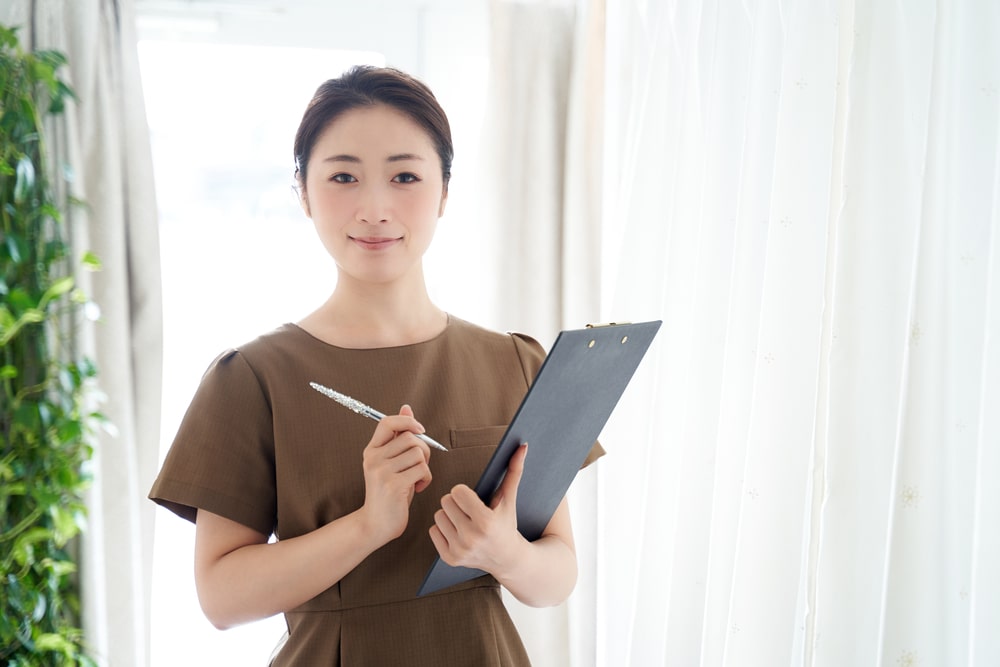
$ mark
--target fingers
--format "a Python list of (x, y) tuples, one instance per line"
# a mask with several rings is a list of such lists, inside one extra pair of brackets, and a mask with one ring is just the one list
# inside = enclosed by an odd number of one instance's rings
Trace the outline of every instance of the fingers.
[(448, 565), (453, 565), (456, 563), (448, 562), (452, 559), (444, 557), (449, 553), (449, 545), (448, 540), (444, 537), (440, 528), (436, 523), (429, 530), (429, 535), (435, 548), (438, 553), (445, 561)]
[(453, 492), (443, 497), (441, 503), (443, 507), (434, 514), (434, 523), (429, 530), (430, 537), (438, 553), (445, 562), (453, 566), (465, 564), (472, 565), (469, 556), (475, 552), (477, 541), (481, 536), (476, 524), (463, 511), (455, 500)]
[(380, 420), (372, 439), (372, 446), (382, 446), (391, 441), (396, 434), (407, 432), (421, 435), (426, 430), (420, 422), (415, 419), (412, 409), (409, 405), (403, 405), (398, 415), (387, 415)]
[(366, 479), (378, 484), (400, 484), (411, 489), (415, 492), (421, 492), (429, 486), (432, 478), (428, 464), (430, 459), (430, 448), (426, 443), (416, 437), (415, 433), (423, 432), (425, 428), (414, 418), (411, 406), (403, 405), (398, 415), (390, 415), (381, 419), (364, 453), (364, 464)]
[(523, 443), (515, 452), (512, 456), (508, 464), (507, 471), (500, 487), (491, 501), (490, 507), (495, 509), (507, 498), (507, 503), (516, 507), (517, 490), (524, 470), (524, 463), (527, 455), (528, 443)]
[(425, 428), (414, 418), (412, 408), (408, 405), (403, 405), (398, 415), (388, 415), (382, 418), (376, 428), (368, 447), (373, 448), (387, 448), (385, 455), (391, 458), (411, 447), (418, 447), (427, 463), (430, 459), (430, 447), (423, 441), (413, 435), (425, 433)]
[(438, 512), (450, 527), (465, 529), (474, 524), (487, 513), (487, 509), (474, 491), (465, 485), (458, 485), (448, 494), (441, 498), (441, 508)]
[(421, 491), (428, 486), (431, 480), (431, 475), (428, 463), (429, 451), (426, 445), (409, 434), (403, 434), (381, 447), (369, 446), (363, 454), (366, 476), (383, 477), (399, 475), (401, 482), (414, 485), (417, 492)]
[(511, 458), (506, 474), (488, 509), (475, 491), (463, 484), (457, 485), (441, 499), (441, 508), (434, 517), (447, 522), (446, 526), (441, 531), (448, 537), (448, 526), (457, 530), (467, 530), (488, 520), (491, 513), (503, 504), (505, 510), (516, 511), (517, 490), (523, 473), (527, 450), (527, 443), (520, 445)]
[[(459, 485), (441, 499), (441, 508), (434, 514), (434, 524), (429, 530), (430, 537), (439, 555), (448, 565), (480, 568), (493, 573), (495, 564), (506, 562), (504, 554), (509, 554), (511, 545), (518, 539), (515, 506), (509, 502), (517, 488), (513, 484), (507, 488), (507, 500), (497, 508), (488, 508), (472, 489), (464, 485)], [(510, 473), (512, 478), (518, 477), (519, 472)]]
[(518, 448), (508, 464), (507, 472), (489, 507), (485, 505), (474, 490), (465, 485), (457, 485), (441, 499), (441, 508), (434, 514), (434, 525), (429, 528), (429, 535), (440, 557), (449, 565), (473, 567), (492, 572), (510, 562), (515, 546), (523, 539), (517, 531), (516, 506), (517, 490), (523, 474), (527, 448), (526, 443)]

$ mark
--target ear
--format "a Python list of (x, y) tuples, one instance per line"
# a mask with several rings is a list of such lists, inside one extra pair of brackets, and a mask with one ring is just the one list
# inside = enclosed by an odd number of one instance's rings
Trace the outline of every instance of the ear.
[(439, 206), (438, 218), (444, 216), (448, 195), (447, 185), (445, 186), (443, 190), (441, 200)]
[(299, 202), (306, 216), (311, 219), (311, 211), (308, 200), (308, 195), (303, 184), (296, 187), (297, 193), (299, 197)]

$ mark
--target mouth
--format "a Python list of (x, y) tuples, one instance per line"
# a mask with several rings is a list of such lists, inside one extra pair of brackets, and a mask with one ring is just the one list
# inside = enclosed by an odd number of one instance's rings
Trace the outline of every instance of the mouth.
[(353, 242), (363, 248), (370, 250), (378, 250), (390, 247), (395, 244), (401, 241), (401, 237), (378, 237), (368, 236), (366, 237), (349, 237)]

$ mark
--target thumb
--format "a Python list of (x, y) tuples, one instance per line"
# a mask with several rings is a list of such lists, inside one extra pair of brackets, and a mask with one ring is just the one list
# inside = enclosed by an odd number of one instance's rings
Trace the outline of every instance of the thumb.
[(410, 416), (410, 417), (414, 416), (413, 410), (410, 405), (404, 404), (400, 409), (399, 414), (403, 416)]
[(491, 508), (496, 509), (501, 503), (511, 505), (516, 507), (517, 491), (523, 473), (525, 460), (528, 448), (527, 443), (523, 443), (513, 455), (508, 464), (507, 471), (498, 491), (495, 495), (491, 503)]

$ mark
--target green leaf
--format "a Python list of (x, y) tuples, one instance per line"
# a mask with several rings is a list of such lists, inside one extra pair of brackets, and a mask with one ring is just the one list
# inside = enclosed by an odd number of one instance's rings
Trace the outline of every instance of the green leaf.
[(36, 305), (34, 300), (30, 294), (24, 289), (16, 286), (9, 294), (9, 302), (14, 308), (16, 312), (20, 311), (21, 312), (32, 308)]
[(51, 300), (60, 296), (68, 292), (73, 288), (75, 281), (74, 276), (67, 276), (58, 280), (47, 289), (43, 295), (39, 303), (39, 308), (44, 308)]
[(14, 542), (11, 551), (14, 561), (23, 566), (32, 566), (35, 562), (35, 552), (34, 545), (37, 543), (43, 543), (55, 537), (54, 531), (40, 527), (34, 527), (26, 530), (20, 534)]
[(64, 546), (66, 542), (79, 532), (78, 527), (74, 513), (66, 510), (62, 507), (57, 505), (51, 509), (51, 514), (55, 528), (53, 536), (57, 546)]
[[(23, 496), (27, 494), (27, 486), (22, 482), (18, 482), (14, 483), (5, 483), (0, 491), (0, 497)], [(6, 469), (0, 468), (1, 473), (0, 475), (0, 479), (9, 479), (12, 475), (11, 469)], [(0, 538), (0, 542), (2, 542), (4, 538)], [(6, 533), (2, 534), (5, 538)]]
[(83, 435), (83, 425), (80, 421), (72, 420), (61, 425), (58, 431), (59, 442), (70, 443), (79, 441)]
[(16, 319), (7, 307), (6, 305), (0, 305), (0, 332), (14, 326), (16, 322)]
[(38, 636), (35, 640), (35, 646), (38, 651), (50, 651), (64, 654), (71, 657), (76, 652), (76, 648), (74, 644), (61, 635), (53, 633), (45, 633)]
[(0, 26), (0, 47), (5, 48), (13, 49), (17, 47), (18, 43), (17, 33), (18, 27), (12, 27)]
[(82, 260), (82, 264), (90, 270), (99, 271), (102, 269), (102, 263), (100, 259), (90, 251), (84, 253)]
[[(37, 210), (45, 217), (51, 218), (56, 221), (62, 221), (62, 213), (54, 204), (41, 204)], [(60, 250), (64, 252), (65, 248), (65, 244), (57, 241), (54, 245)]]
[(15, 453), (13, 451), (0, 460), (0, 481), (5, 483), (0, 485), (0, 498), (11, 495), (16, 495), (11, 491), (12, 484), (6, 483), (14, 478), (14, 469), (12, 464), (15, 459)]
[(13, 235), (9, 235), (5, 238), (5, 242), (7, 249), (7, 251), (13, 263), (18, 264), (21, 262), (21, 249), (17, 237)]
[[(19, 32), (0, 24), (0, 397), (0, 649), (0, 665), (7, 667), (41, 667), (45, 665), (97, 666), (94, 660), (83, 654), (83, 633), (77, 626), (81, 608), (76, 570), (67, 542), (85, 523), (84, 489), (92, 477), (88, 469), (98, 425), (90, 414), (98, 400), (95, 387), (75, 365), (81, 363), (74, 349), (72, 328), (87, 307), (87, 299), (66, 274), (71, 251), (64, 223), (68, 209), (86, 204), (52, 186), (72, 179), (72, 172), (62, 164), (46, 162), (51, 155), (45, 149), (50, 115), (63, 109), (76, 95), (59, 74), (68, 59), (56, 50), (26, 52), (18, 43)], [(100, 268), (100, 262), (88, 252), (82, 265), (90, 270)]]
[[(97, 368), (93, 360), (88, 357), (83, 357), (79, 363), (79, 373), (85, 378), (93, 378), (97, 376)], [(94, 416), (100, 416), (103, 420), (104, 416), (97, 413), (93, 413)]]
[(49, 49), (35, 51), (34, 55), (38, 62), (42, 64), (50, 73), (54, 73), (54, 71), (68, 62), (66, 56), (62, 53), (58, 51)]
[(45, 320), (44, 312), (36, 308), (31, 308), (23, 313), (18, 319), (18, 324), (22, 324), (39, 323)]
[[(36, 622), (36, 623), (42, 620), (45, 616), (47, 608), (47, 600), (44, 594), (38, 593), (35, 599), (35, 605), (31, 615), (32, 620)], [(36, 645), (37, 647), (37, 640)]]
[(35, 168), (33, 163), (29, 157), (25, 155), (18, 161), (16, 169), (16, 179), (14, 191), (14, 199), (16, 204), (21, 204), (28, 198), (35, 185)]
[(6, 346), (18, 333), (23, 327), (29, 324), (38, 323), (44, 321), (44, 313), (34, 308), (31, 308), (20, 315), (13, 323), (8, 326), (5, 321), (4, 313), (0, 313), (0, 347)]
[(74, 574), (78, 568), (74, 562), (66, 560), (59, 560), (47, 559), (42, 563), (54, 574), (61, 577), (72, 574)]

